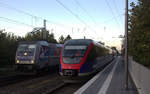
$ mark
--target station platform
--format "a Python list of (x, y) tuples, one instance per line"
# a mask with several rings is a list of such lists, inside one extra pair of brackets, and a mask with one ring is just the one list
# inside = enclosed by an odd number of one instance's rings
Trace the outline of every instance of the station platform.
[(75, 92), (73, 93), (76, 94), (138, 94), (137, 90), (130, 76), (129, 75), (128, 84), (128, 89), (125, 88), (125, 62), (124, 64), (123, 59), (121, 56), (117, 56), (119, 57), (115, 57), (117, 58), (103, 70), (100, 72), (84, 85), (79, 89)]

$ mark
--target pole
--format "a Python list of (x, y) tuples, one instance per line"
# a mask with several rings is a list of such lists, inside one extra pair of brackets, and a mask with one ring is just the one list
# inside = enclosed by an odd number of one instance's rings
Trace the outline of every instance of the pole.
[(46, 20), (44, 18), (44, 27), (46, 30)]
[(126, 69), (125, 67), (126, 71), (125, 69), (126, 74), (124, 75), (126, 75), (126, 79), (125, 88), (128, 89), (128, 77), (129, 73), (128, 68), (128, 0), (126, 0), (126, 4), (125, 7), (126, 5), (125, 14), (125, 59)]
[(85, 39), (86, 39), (85, 35), (84, 38)]
[(44, 28), (43, 35), (43, 39), (46, 40), (47, 39), (46, 35), (47, 37), (46, 32), (47, 32), (46, 29), (46, 20), (44, 18), (43, 22)]

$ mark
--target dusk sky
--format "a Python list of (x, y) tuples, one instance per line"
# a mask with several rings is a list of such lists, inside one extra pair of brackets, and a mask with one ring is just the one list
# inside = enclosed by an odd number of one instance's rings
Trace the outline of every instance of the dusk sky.
[[(107, 45), (120, 47), (121, 39), (117, 38), (119, 35), (123, 35), (124, 33), (124, 22), (125, 4), (125, 0), (0, 0), (0, 9), (1, 13), (0, 18), (0, 29), (5, 29), (5, 32), (11, 32), (19, 36), (23, 36), (28, 32), (32, 31), (33, 27), (42, 27), (43, 25), (43, 19), (47, 19), (47, 28), (49, 31), (54, 33), (56, 39), (57, 39), (62, 35), (66, 36), (66, 35), (70, 34), (72, 38), (82, 38), (85, 36), (86, 38), (90, 38), (97, 41), (103, 41)], [(69, 11), (64, 8), (61, 4), (63, 4)], [(134, 2), (137, 0), (131, 0), (128, 2)]]

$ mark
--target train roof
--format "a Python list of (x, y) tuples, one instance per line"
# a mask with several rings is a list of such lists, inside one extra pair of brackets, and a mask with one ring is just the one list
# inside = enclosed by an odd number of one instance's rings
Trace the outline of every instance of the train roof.
[(46, 41), (21, 41), (23, 42), (19, 42), (19, 44), (38, 44), (48, 46), (48, 42)]
[(59, 44), (53, 43), (49, 43), (49, 47), (50, 46), (62, 47), (63, 45), (64, 44)]
[(94, 41), (90, 39), (74, 39), (66, 41), (64, 45), (67, 45), (65, 44), (69, 45), (82, 44), (80, 45), (84, 44), (82, 45), (88, 45), (92, 42)]
[(90, 45), (90, 43), (92, 43), (97, 46), (105, 48), (110, 50), (110, 48), (105, 46), (104, 44), (97, 42), (96, 42), (91, 39), (74, 39), (66, 41), (64, 45), (67, 45), (65, 44), (70, 45), (77, 45), (75, 44), (84, 45)]
[(62, 47), (64, 45), (62, 44), (56, 44), (57, 47)]

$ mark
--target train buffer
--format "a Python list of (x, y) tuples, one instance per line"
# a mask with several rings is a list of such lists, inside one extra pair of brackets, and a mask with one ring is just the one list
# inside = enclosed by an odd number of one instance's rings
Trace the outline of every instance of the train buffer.
[(123, 61), (121, 56), (118, 56), (112, 63), (107, 66), (106, 67), (105, 69), (100, 72), (85, 84), (75, 92), (73, 93), (76, 94), (138, 94), (137, 90), (130, 76), (129, 75), (128, 82), (128, 89), (125, 88), (126, 77), (125, 76), (125, 63)]

